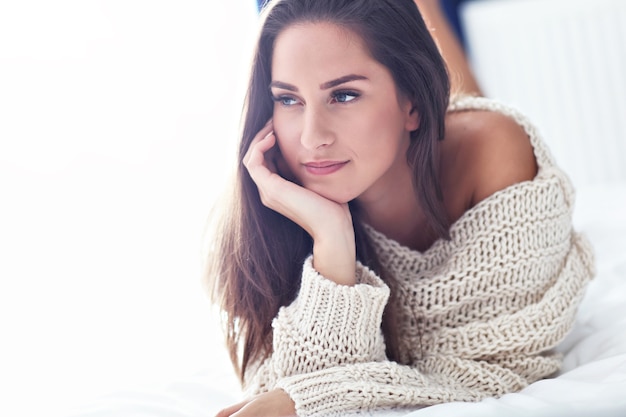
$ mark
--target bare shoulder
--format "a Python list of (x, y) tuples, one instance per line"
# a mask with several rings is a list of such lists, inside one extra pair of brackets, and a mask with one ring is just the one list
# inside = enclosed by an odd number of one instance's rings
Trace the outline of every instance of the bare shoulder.
[[(446, 123), (447, 132), (442, 149), (442, 168), (448, 172), (443, 174), (443, 182), (447, 176), (449, 181), (455, 184), (456, 192), (465, 195), (466, 210), (496, 192), (517, 183), (534, 179), (537, 172), (537, 165), (530, 139), (523, 128), (512, 118), (496, 112), (474, 110), (457, 112), (449, 114)], [(451, 176), (464, 177), (463, 181), (450, 180)]]

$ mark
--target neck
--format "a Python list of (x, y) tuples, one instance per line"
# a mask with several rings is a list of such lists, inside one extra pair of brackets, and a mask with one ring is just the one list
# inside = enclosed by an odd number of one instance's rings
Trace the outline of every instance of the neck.
[(415, 249), (419, 249), (419, 243), (424, 230), (425, 219), (412, 184), (412, 173), (408, 164), (401, 164), (401, 168), (393, 177), (393, 183), (379, 184), (358, 198), (357, 202), (363, 214), (363, 220), (375, 229), (392, 239), (405, 246)]

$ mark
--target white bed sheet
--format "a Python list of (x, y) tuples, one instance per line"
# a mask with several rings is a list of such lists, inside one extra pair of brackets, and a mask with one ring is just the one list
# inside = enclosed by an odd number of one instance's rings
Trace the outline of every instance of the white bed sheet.
[[(508, 394), (498, 399), (491, 398), (477, 403), (449, 403), (416, 410), (395, 410), (372, 412), (372, 416), (438, 417), (455, 415), (488, 417), (493, 416), (537, 416), (546, 417), (569, 416), (626, 416), (626, 184), (587, 187), (579, 190), (574, 220), (577, 229), (587, 235), (596, 250), (597, 275), (590, 285), (579, 309), (574, 329), (559, 347), (565, 356), (563, 370), (556, 378), (539, 381), (518, 393)], [(162, 417), (193, 416), (213, 416), (222, 408), (240, 400), (241, 394), (225, 355), (216, 359), (214, 365), (193, 376), (175, 381), (162, 388), (114, 393), (76, 411), (73, 417), (151, 416)]]

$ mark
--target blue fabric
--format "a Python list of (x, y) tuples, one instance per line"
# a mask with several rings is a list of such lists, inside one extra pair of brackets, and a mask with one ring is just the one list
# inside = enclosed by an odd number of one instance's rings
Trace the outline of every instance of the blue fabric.
[(451, 25), (453, 29), (460, 41), (465, 48), (465, 38), (463, 33), (463, 29), (460, 21), (458, 12), (462, 3), (468, 2), (470, 0), (441, 0), (444, 10)]
[(268, 0), (257, 0), (258, 8), (259, 12), (261, 10), (263, 6)]

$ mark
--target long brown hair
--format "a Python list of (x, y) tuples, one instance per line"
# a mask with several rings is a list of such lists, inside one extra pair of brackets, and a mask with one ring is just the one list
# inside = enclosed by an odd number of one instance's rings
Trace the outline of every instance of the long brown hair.
[[(448, 224), (438, 180), (438, 141), (444, 137), (444, 119), (449, 99), (449, 81), (444, 62), (413, 0), (279, 0), (268, 3), (261, 15), (262, 24), (252, 64), (252, 69), (243, 114), (243, 124), (238, 153), (238, 164), (229, 199), (223, 203), (223, 212), (211, 237), (213, 244), (207, 259), (207, 270), (212, 300), (219, 304), (224, 314), (227, 344), (233, 364), (242, 381), (249, 365), (270, 355), (272, 351), (272, 322), (280, 307), (292, 303), (299, 289), (303, 261), (312, 251), (313, 240), (302, 228), (262, 204), (257, 189), (242, 162), (251, 141), (272, 115), (273, 105), (268, 88), (271, 81), (271, 59), (276, 38), (286, 27), (299, 22), (330, 22), (352, 31), (362, 38), (374, 58), (390, 70), (399, 93), (411, 99), (420, 119), (419, 128), (412, 133), (407, 159), (414, 172), (413, 185), (431, 227), (438, 236), (448, 238)], [(358, 260), (378, 272), (391, 288), (392, 296), (383, 316), (383, 328), (389, 359), (398, 360), (393, 301), (394, 278), (384, 272), (361, 223), (356, 205), (352, 204)]]

